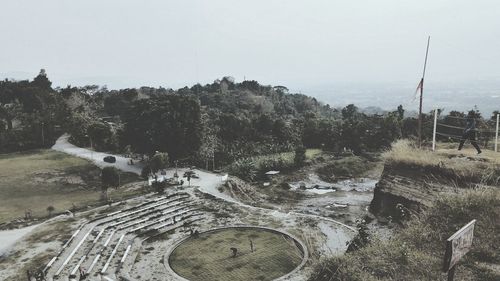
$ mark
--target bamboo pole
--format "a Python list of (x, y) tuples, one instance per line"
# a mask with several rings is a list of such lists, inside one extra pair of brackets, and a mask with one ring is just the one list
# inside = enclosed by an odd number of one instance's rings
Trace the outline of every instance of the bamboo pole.
[(421, 147), (422, 139), (422, 116), (423, 96), (423, 91), (425, 74), (429, 48), (430, 41), (430, 37), (429, 35), (427, 45), (425, 58), (424, 62), (423, 73), (421, 81), (420, 94), (419, 110), (418, 129), (418, 142), (419, 148)]

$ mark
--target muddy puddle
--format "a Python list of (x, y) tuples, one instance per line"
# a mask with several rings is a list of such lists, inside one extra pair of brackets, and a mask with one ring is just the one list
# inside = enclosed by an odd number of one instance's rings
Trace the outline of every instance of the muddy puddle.
[(317, 174), (309, 174), (307, 178), (301, 181), (289, 183), (291, 189), (299, 189), (318, 194), (323, 194), (331, 192), (340, 191), (350, 191), (369, 192), (373, 191), (374, 187), (378, 180), (367, 178), (362, 178), (350, 179), (339, 181), (335, 183), (329, 183), (321, 180)]

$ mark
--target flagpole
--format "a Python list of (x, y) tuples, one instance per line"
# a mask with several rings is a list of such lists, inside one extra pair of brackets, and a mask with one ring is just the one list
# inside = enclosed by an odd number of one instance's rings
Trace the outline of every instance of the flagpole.
[(422, 79), (421, 78), (420, 97), (419, 111), (418, 128), (418, 142), (419, 148), (421, 148), (422, 138), (422, 113), (423, 95), (423, 91), (425, 74), (429, 48), (430, 38), (430, 36), (428, 36), (428, 40), (427, 45), (425, 59), (424, 63)]

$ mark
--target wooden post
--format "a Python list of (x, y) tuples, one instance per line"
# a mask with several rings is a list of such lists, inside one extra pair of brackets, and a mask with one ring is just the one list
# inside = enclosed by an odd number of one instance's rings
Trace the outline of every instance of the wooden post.
[(435, 151), (436, 145), (436, 137), (437, 123), (437, 119), (438, 109), (435, 109), (434, 112), (434, 120), (433, 135), (433, 139), (432, 150)]
[(497, 114), (496, 125), (496, 129), (495, 146), (495, 152), (498, 152), (498, 146), (499, 130), (499, 125), (500, 113)]

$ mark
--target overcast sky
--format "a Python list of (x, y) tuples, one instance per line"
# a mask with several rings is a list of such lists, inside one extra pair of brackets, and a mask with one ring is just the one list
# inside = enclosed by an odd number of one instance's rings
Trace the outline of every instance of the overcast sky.
[(396, 82), (416, 85), (421, 74), (427, 35), (432, 35), (427, 75), (430, 82), (491, 80), (500, 77), (500, 2), (496, 0), (365, 0), (317, 0), (311, 1), (279, 0), (253, 0), (249, 1), (215, 0), (87, 0), (83, 1), (53, 0), (42, 1), (2, 0), (0, 16), (0, 77), (24, 78), (33, 76), (44, 67), (56, 86), (94, 84), (107, 84), (109, 88), (133, 87), (142, 85), (176, 87), (198, 82), (207, 83), (228, 74), (240, 82), (244, 78), (257, 80), (265, 84), (284, 85), (294, 89), (305, 89), (345, 83), (376, 83)]

